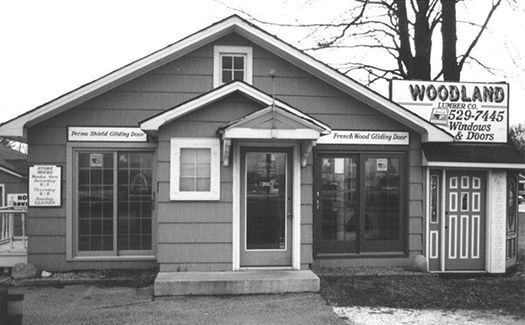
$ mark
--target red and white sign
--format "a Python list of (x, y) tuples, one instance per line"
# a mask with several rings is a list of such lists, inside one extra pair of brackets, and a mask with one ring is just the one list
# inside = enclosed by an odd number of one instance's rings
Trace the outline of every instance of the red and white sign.
[(392, 80), (390, 98), (395, 102), (453, 135), (457, 141), (468, 142), (507, 143), (508, 123), (509, 84), (505, 83), (473, 83), (437, 82), (406, 80)]

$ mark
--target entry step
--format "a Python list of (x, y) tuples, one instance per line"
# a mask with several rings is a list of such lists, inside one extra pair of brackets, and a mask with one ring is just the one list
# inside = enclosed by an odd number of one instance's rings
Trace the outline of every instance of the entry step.
[(293, 271), (291, 270), (244, 270), (242, 271), (210, 272), (159, 272), (154, 283), (154, 296), (202, 295), (228, 295), (249, 294), (272, 293), (313, 292), (319, 291), (320, 285), (320, 280), (312, 271), (308, 270)]

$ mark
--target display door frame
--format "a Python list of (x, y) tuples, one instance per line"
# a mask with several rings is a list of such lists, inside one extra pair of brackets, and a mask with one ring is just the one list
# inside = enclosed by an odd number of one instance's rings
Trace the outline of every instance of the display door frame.
[(445, 170), (431, 169), (428, 174), (428, 234), (427, 238), (428, 248), (429, 272), (486, 272), (486, 248), (487, 200), (488, 191), (487, 184), (487, 172), (482, 170)]
[[(400, 151), (377, 152), (350, 150), (345, 151), (325, 150), (318, 150), (315, 157), (314, 182), (314, 229), (315, 257), (322, 257), (371, 256), (389, 255), (405, 256), (408, 230), (406, 229), (407, 201), (407, 153)], [(344, 159), (354, 167), (347, 167), (352, 169), (354, 173), (351, 177), (351, 187), (343, 190), (333, 190), (323, 188), (323, 166), (324, 160), (334, 159), (334, 170), (336, 166), (336, 160)], [(390, 196), (397, 206), (393, 205), (397, 211), (392, 214), (394, 223), (392, 239), (374, 237), (375, 233), (371, 235), (370, 226), (380, 224), (381, 214), (373, 210), (378, 207), (388, 209), (388, 205), (383, 207), (376, 206), (367, 202), (367, 199), (381, 201)], [(391, 193), (379, 193), (384, 195), (366, 195), (374, 189), (367, 189), (368, 172), (383, 172), (390, 177), (388, 170), (395, 165), (395, 178), (397, 183)], [(338, 229), (329, 234), (335, 234), (336, 238), (325, 238), (324, 228)], [(351, 211), (351, 218), (338, 212), (346, 210)], [(338, 174), (343, 174), (344, 164), (339, 164), (341, 170)], [(337, 202), (336, 207), (331, 206), (331, 202)], [(332, 222), (325, 222), (333, 215)]]
[[(235, 145), (233, 155), (233, 188), (232, 192), (233, 214), (233, 236), (232, 241), (233, 257), (232, 270), (252, 269), (300, 269), (300, 191), (301, 187), (300, 180), (301, 170), (299, 156), (299, 144), (278, 141), (274, 143), (260, 142), (240, 142)], [(286, 175), (284, 200), (285, 204), (285, 210), (280, 211), (281, 216), (285, 218), (285, 238), (282, 243), (282, 235), (278, 247), (261, 248), (252, 243), (250, 248), (246, 237), (251, 233), (247, 228), (249, 222), (261, 221), (260, 217), (247, 219), (248, 201), (254, 199), (253, 194), (247, 196), (247, 190), (253, 185), (247, 186), (247, 179), (254, 176), (247, 176), (247, 165), (246, 160), (248, 155), (252, 155), (250, 159), (256, 159), (257, 154), (276, 154), (277, 160), (285, 157)], [(252, 193), (255, 188), (251, 188)]]

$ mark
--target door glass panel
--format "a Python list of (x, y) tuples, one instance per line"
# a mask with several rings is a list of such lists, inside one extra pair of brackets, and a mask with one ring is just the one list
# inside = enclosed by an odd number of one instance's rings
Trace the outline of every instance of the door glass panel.
[(399, 239), (400, 222), (400, 163), (399, 158), (367, 158), (365, 161), (365, 219), (364, 217), (365, 229), (364, 236), (365, 240), (395, 240)]
[(113, 153), (82, 152), (78, 154), (79, 165), (78, 172), (78, 221), (78, 247), (79, 251), (102, 251), (113, 250), (113, 209), (111, 208), (113, 204)]
[(139, 152), (118, 152), (118, 159), (118, 250), (147, 250), (151, 249), (151, 219), (152, 215), (151, 210), (152, 180), (152, 154)]
[(320, 198), (322, 205), (322, 219), (321, 232), (322, 240), (329, 241), (357, 241), (358, 219), (358, 194), (357, 171), (357, 164), (355, 158), (335, 158), (331, 157), (322, 159), (321, 185)]
[(287, 186), (286, 181), (286, 153), (276, 153), (248, 152), (246, 155), (246, 249), (286, 249), (286, 190)]

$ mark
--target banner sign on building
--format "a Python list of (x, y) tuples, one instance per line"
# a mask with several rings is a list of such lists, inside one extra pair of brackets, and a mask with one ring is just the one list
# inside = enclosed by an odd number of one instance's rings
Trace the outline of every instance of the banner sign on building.
[(29, 167), (29, 207), (57, 207), (61, 206), (61, 167), (54, 165), (35, 165)]
[(353, 144), (376, 145), (409, 145), (409, 133), (400, 131), (374, 131), (332, 130), (330, 134), (321, 136), (317, 141), (318, 144)]
[(68, 141), (86, 141), (91, 142), (95, 141), (100, 142), (147, 142), (147, 134), (139, 128), (127, 127), (68, 127)]
[(22, 208), (27, 207), (28, 200), (28, 196), (27, 193), (8, 193), (7, 196), (7, 206), (9, 206), (17, 208)]
[(509, 85), (505, 83), (470, 83), (415, 81), (410, 80), (392, 80), (390, 96), (391, 100), (448, 132), (452, 134), (458, 142), (470, 142), (504, 143), (507, 141), (508, 121)]

